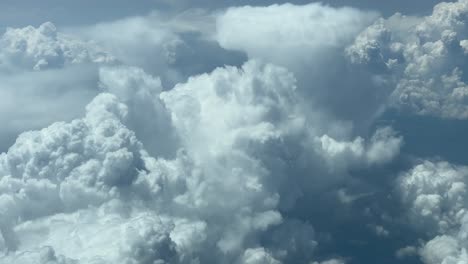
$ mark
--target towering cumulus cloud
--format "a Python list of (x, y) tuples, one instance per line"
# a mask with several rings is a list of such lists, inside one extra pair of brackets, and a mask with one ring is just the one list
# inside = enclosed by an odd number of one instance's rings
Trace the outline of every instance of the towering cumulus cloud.
[(468, 118), (467, 99), (467, 89), (464, 76), (466, 65), (466, 46), (467, 40), (466, 16), (468, 12), (468, 1), (461, 0), (454, 3), (443, 3), (436, 5), (432, 14), (426, 17), (410, 17), (398, 14), (386, 19), (379, 19), (357, 37), (355, 43), (347, 49), (347, 54), (356, 65), (366, 65), (379, 71), (388, 81), (392, 80), (395, 87), (391, 97), (391, 105), (401, 109), (424, 115), (440, 116), (445, 118), (464, 119)]
[[(294, 73), (298, 81), (298, 89), (302, 96), (308, 97), (308, 101), (317, 106), (313, 111), (324, 111), (332, 118), (343, 120), (353, 120), (356, 126), (368, 125), (369, 120), (380, 110), (381, 101), (386, 93), (386, 87), (363, 70), (350, 68), (343, 53), (343, 49), (352, 43), (356, 35), (373, 21), (377, 15), (371, 12), (366, 12), (351, 8), (341, 8), (337, 9), (314, 3), (303, 6), (287, 4), (264, 7), (245, 7), (231, 8), (217, 18), (217, 29), (216, 38), (223, 48), (245, 51), (250, 58), (262, 59), (288, 68)], [(356, 104), (360, 100), (368, 100), (366, 105)]]
[[(298, 5), (281, 1), (266, 0), (257, 6), (225, 6), (226, 2), (203, 1), (204, 8), (181, 11), (184, 2), (158, 3), (159, 9), (143, 14), (110, 14), (97, 23), (71, 23), (7, 28), (0, 38), (0, 256), (0, 264), (267, 264), (468, 263), (468, 164), (462, 156), (455, 159), (427, 140), (425, 128), (417, 122), (435, 124), (429, 127), (449, 131), (438, 138), (466, 144), (467, 95), (466, 72), (468, 0), (437, 4), (431, 14), (381, 16), (376, 11), (314, 3)], [(410, 134), (408, 120), (417, 120)], [(413, 143), (415, 133), (423, 146)], [(461, 130), (452, 132), (452, 123)]]
[[(282, 216), (281, 210), (293, 210), (296, 197), (309, 190), (319, 189), (339, 180), (349, 166), (365, 166), (386, 161), (398, 152), (400, 140), (385, 130), (380, 130), (368, 143), (359, 138), (349, 142), (336, 140), (327, 135), (314, 135), (306, 116), (296, 106), (295, 82), (293, 76), (283, 68), (251, 61), (239, 69), (232, 67), (216, 70), (211, 74), (194, 77), (160, 96), (165, 107), (158, 107), (159, 111), (168, 110), (181, 147), (175, 160), (149, 157), (143, 145), (126, 125), (142, 117), (137, 114), (146, 108), (146, 104), (133, 105), (132, 100), (116, 88), (116, 94), (132, 104), (132, 109), (121, 103), (112, 94), (101, 94), (88, 105), (85, 118), (66, 123), (57, 123), (43, 130), (22, 134), (14, 145), (2, 157), (2, 224), (3, 250), (8, 253), (4, 261), (37, 261), (38, 255), (43, 258), (111, 263), (124, 259), (134, 263), (145, 263), (159, 259), (162, 263), (223, 262), (272, 263), (304, 257), (311, 260), (313, 250), (316, 246), (313, 227), (302, 221)], [(119, 68), (120, 74), (112, 79), (117, 80), (127, 74), (131, 80), (138, 80), (143, 72), (130, 68)], [(151, 96), (150, 90), (158, 89), (159, 82), (146, 79), (147, 86), (140, 86), (144, 95)], [(116, 82), (113, 87), (132, 85), (136, 82)], [(390, 148), (392, 153), (379, 155)], [(320, 178), (328, 174), (326, 182)], [(137, 135), (140, 128), (135, 126)]]

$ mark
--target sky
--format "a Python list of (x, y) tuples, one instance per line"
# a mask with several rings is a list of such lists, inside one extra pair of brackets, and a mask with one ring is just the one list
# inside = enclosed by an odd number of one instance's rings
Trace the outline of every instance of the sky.
[[(154, 10), (159, 10), (172, 14), (186, 11), (191, 8), (200, 8), (212, 10), (217, 10), (232, 6), (241, 6), (246, 5), (261, 6), (285, 3), (289, 1), (261, 0), (254, 1), (242, 0), (223, 0), (219, 1), (209, 0), (199, 0), (195, 1), (181, 0), (141, 0), (136, 3), (122, 0), (110, 0), (94, 1), (90, 0), (76, 1), (46, 0), (42, 1), (22, 0), (5, 0), (0, 3), (0, 27), (22, 27), (30, 25), (38, 26), (46, 21), (52, 21), (58, 26), (83, 25), (91, 25), (99, 22), (110, 21), (131, 16), (138, 16), (145, 15)], [(402, 0), (384, 1), (362, 0), (327, 0), (321, 1), (299, 0), (291, 0), (290, 3), (301, 5), (313, 2), (321, 2), (325, 4), (337, 7), (344, 6), (350, 6), (362, 9), (373, 10), (377, 11), (386, 16), (392, 15), (397, 12), (408, 14), (427, 14), (431, 12), (432, 8), (440, 0), (422, 0), (408, 1)]]
[(222, 1), (150, 0), (134, 2), (119, 0), (110, 1), (6, 0), (0, 2), (0, 197), (0, 264), (225, 264), (439, 264), (468, 263), (468, 83), (468, 0), (447, 1), (423, 0), (408, 1), (326, 0), (321, 2), (297, 0)]

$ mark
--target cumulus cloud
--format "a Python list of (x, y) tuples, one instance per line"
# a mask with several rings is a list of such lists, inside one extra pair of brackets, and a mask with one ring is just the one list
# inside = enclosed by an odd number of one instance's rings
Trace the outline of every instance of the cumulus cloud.
[(361, 33), (347, 50), (348, 57), (357, 65), (366, 65), (373, 70), (378, 70), (395, 88), (391, 95), (390, 104), (399, 109), (421, 115), (428, 115), (456, 119), (467, 119), (466, 98), (466, 86), (464, 74), (464, 68), (466, 67), (464, 45), (466, 37), (465, 19), (468, 8), (467, 2), (463, 0), (451, 3), (441, 3), (435, 6), (432, 14), (425, 17), (409, 17), (397, 14), (387, 19), (380, 19)]
[(115, 96), (110, 94), (100, 94), (88, 105), (86, 117), (67, 123), (56, 123), (45, 129), (22, 134), (8, 152), (1, 155), (1, 230), (3, 241), (1, 263), (72, 263), (178, 263), (176, 241), (182, 248), (193, 239), (202, 238), (198, 233), (204, 231), (206, 225), (193, 221), (186, 223), (180, 220), (175, 228), (172, 218), (164, 219), (163, 212), (156, 214), (151, 210), (138, 210), (138, 205), (132, 206), (133, 197), (137, 196), (134, 203), (141, 203), (145, 194), (137, 182), (146, 169), (145, 160), (148, 156), (133, 132), (126, 128), (124, 124), (128, 117), (129, 110), (127, 106), (119, 102)]
[(465, 27), (467, 0), (437, 5), (431, 15), (414, 17), (396, 14), (388, 18), (379, 18), (377, 13), (350, 8), (335, 8), (317, 3), (302, 5), (239, 6), (216, 11), (199, 9), (186, 11), (177, 15), (154, 11), (142, 16), (65, 28), (60, 32), (49, 22), (36, 27), (10, 28), (0, 37), (0, 120), (5, 128), (0, 136), (0, 187), (0, 263), (97, 264), (196, 263), (300, 263), (323, 264), (363, 263), (370, 260), (369, 251), (379, 252), (378, 260), (412, 261), (416, 254), (425, 263), (467, 263), (466, 165), (419, 159), (408, 154), (404, 136), (379, 118), (392, 106), (405, 114), (430, 115), (439, 118), (466, 119), (464, 59), (468, 49)]
[(59, 120), (70, 120), (77, 117), (81, 114), (84, 107), (98, 92), (97, 85), (98, 75), (96, 65), (113, 64), (117, 61), (110, 55), (91, 42), (85, 42), (71, 36), (60, 33), (52, 23), (48, 22), (36, 28), (31, 26), (23, 28), (8, 28), (0, 38), (0, 65), (1, 107), (0, 120), (4, 127), (0, 133), (0, 148), (3, 152), (14, 142), (14, 138), (21, 132), (32, 129), (38, 129)]
[(36, 28), (30, 26), (23, 28), (8, 28), (0, 39), (0, 48), (1, 46), (0, 59), (1, 63), (0, 70), (9, 72), (13, 71), (26, 69), (33, 70), (41, 70), (51, 68), (60, 68), (68, 64), (91, 62), (97, 62), (108, 63), (114, 61), (115, 59), (91, 43), (86, 43), (69, 36), (57, 32), (56, 26), (48, 21)]
[[(56, 123), (45, 129), (22, 134), (8, 152), (1, 155), (1, 189), (3, 264), (12, 260), (28, 262), (20, 258), (40, 258), (46, 249), (52, 260), (105, 263), (125, 260), (132, 264), (159, 261), (163, 263), (223, 262), (256, 263), (277, 263), (303, 260), (312, 261), (315, 246), (314, 229), (309, 223), (283, 215), (282, 210), (294, 210), (296, 199), (304, 192), (324, 187), (343, 178), (348, 168), (380, 164), (389, 160), (397, 154), (402, 140), (387, 129), (380, 130), (369, 140), (359, 138), (349, 142), (341, 138), (339, 142), (327, 135), (317, 134), (310, 128), (314, 125), (296, 103), (302, 99), (296, 94), (295, 77), (284, 68), (252, 61), (240, 68), (232, 67), (220, 68), (211, 73), (193, 77), (169, 91), (162, 92), (159, 80), (136, 68), (128, 67), (102, 68), (101, 73), (102, 89), (115, 94), (100, 94), (87, 106), (85, 117), (68, 123)], [(174, 158), (164, 158), (150, 138), (140, 133), (146, 121), (159, 139), (163, 138), (160, 122), (176, 135), (178, 144), (170, 147), (180, 149)], [(150, 156), (144, 148), (155, 146), (155, 157)], [(381, 149), (389, 150), (394, 154), (379, 154)], [(324, 181), (323, 174), (314, 175), (319, 170), (330, 178)], [(329, 142), (324, 145), (321, 141), (325, 136)], [(153, 120), (144, 117), (149, 112)]]
[[(394, 107), (417, 114), (459, 119), (466, 119), (464, 70), (465, 44), (464, 15), (466, 11), (466, 2), (462, 0), (454, 3), (442, 3), (435, 6), (432, 14), (425, 17), (412, 17), (396, 14), (386, 19), (376, 19), (376, 14), (349, 8), (336, 9), (316, 4), (298, 6), (287, 4), (264, 7), (241, 7), (231, 8), (218, 17), (216, 38), (223, 48), (245, 51), (250, 58), (260, 58), (286, 67), (296, 74), (298, 81), (298, 87), (317, 104), (327, 102), (322, 107), (339, 119), (350, 119), (360, 126), (379, 115), (388, 104)], [(353, 103), (364, 99), (369, 102), (364, 106)]]
[[(386, 84), (375, 78), (367, 72), (348, 64), (343, 53), (344, 48), (352, 43), (356, 35), (376, 19), (377, 14), (370, 12), (366, 12), (351, 8), (333, 8), (316, 3), (301, 6), (289, 4), (275, 5), (264, 7), (241, 7), (229, 8), (217, 18), (217, 26), (216, 39), (225, 49), (240, 50), (246, 52), (250, 58), (263, 60), (286, 67), (293, 72), (297, 79), (298, 92), (316, 106), (314, 111), (320, 110), (328, 115), (327, 119), (350, 120), (360, 133), (379, 112), (387, 91)], [(366, 101), (366, 105), (355, 103), (362, 100)]]
[(465, 166), (459, 166), (444, 162), (435, 162), (425, 161), (399, 177), (399, 186), (404, 204), (408, 206), (408, 214), (409, 218), (416, 228), (426, 234), (430, 238), (422, 247), (419, 252), (425, 263), (463, 263), (467, 261), (466, 246), (466, 230), (467, 209), (466, 180), (468, 173), (468, 168)]

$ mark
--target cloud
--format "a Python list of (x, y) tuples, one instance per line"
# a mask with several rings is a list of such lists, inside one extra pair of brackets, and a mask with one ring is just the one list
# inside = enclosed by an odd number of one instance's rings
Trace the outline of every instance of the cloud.
[(0, 40), (0, 45), (1, 49), (0, 56), (1, 66), (0, 70), (9, 72), (13, 71), (26, 69), (33, 70), (41, 70), (51, 68), (59, 68), (63, 67), (67, 64), (84, 63), (88, 62), (107, 63), (113, 62), (115, 59), (91, 43), (86, 43), (58, 32), (54, 24), (47, 22), (36, 28), (31, 26), (16, 29), (12, 28), (8, 28)]
[[(337, 9), (315, 3), (301, 6), (292, 4), (274, 5), (263, 7), (253, 7), (249, 6), (229, 8), (217, 18), (217, 40), (226, 48), (246, 51), (251, 57), (272, 58), (278, 62), (299, 64), (302, 60), (296, 60), (304, 49), (308, 49), (314, 54), (318, 48), (338, 47), (352, 40), (362, 27), (374, 20), (375, 14), (362, 12), (356, 9), (348, 8)], [(289, 51), (292, 57), (286, 57), (285, 51)], [(271, 52), (274, 50), (283, 52), (278, 53)]]
[(98, 93), (97, 84), (98, 78), (97, 65), (117, 63), (115, 59), (110, 55), (91, 42), (84, 42), (74, 37), (60, 33), (52, 23), (48, 22), (36, 28), (30, 26), (23, 28), (9, 28), (0, 38), (0, 65), (1, 107), (0, 120), (4, 127), (0, 135), (0, 148), (3, 152), (13, 143), (15, 138), (20, 132), (43, 127), (60, 120), (67, 121), (77, 117), (82, 114), (84, 106)]
[(441, 3), (435, 6), (432, 14), (425, 17), (408, 17), (398, 14), (386, 19), (381, 19), (365, 30), (356, 38), (355, 43), (347, 49), (348, 56), (356, 65), (366, 65), (372, 69), (378, 68), (395, 88), (391, 95), (390, 104), (399, 109), (420, 115), (427, 115), (455, 119), (467, 119), (466, 98), (466, 87), (464, 73), (465, 63), (463, 59), (465, 55), (463, 45), (466, 36), (464, 18), (468, 10), (466, 1), (461, 0), (453, 3)]
[[(38, 25), (46, 21), (53, 21), (57, 24), (67, 26), (87, 25), (94, 24), (105, 21), (112, 21), (131, 16), (143, 16), (152, 10), (159, 10), (163, 12), (172, 14), (186, 11), (187, 9), (200, 8), (211, 10), (215, 10), (234, 5), (239, 6), (254, 4), (249, 0), (240, 0), (235, 2), (220, 0), (201, 0), (196, 2), (185, 0), (147, 0), (136, 3), (132, 3), (122, 0), (102, 0), (97, 3), (91, 0), (84, 0), (80, 3), (70, 2), (62, 2), (55, 0), (45, 0), (40, 3), (30, 0), (19, 0), (12, 4), (8, 2), (0, 3), (0, 28), (11, 26)], [(353, 5), (355, 8), (376, 10), (386, 15), (390, 15), (396, 12), (410, 13), (417, 13), (417, 14), (429, 12), (433, 5), (441, 0), (417, 0), (409, 2), (402, 0), (395, 0), (390, 2), (378, 3), (368, 0), (358, 0), (351, 2), (344, 0), (326, 0), (321, 2), (334, 6)], [(269, 4), (290, 2), (298, 5), (308, 3), (311, 1), (301, 0), (293, 0), (289, 1), (281, 0), (257, 0), (254, 5), (269, 5)], [(86, 17), (82, 16), (81, 13), (87, 13)], [(112, 9), (107, 7), (112, 6)]]
[(408, 215), (411, 222), (415, 227), (431, 238), (422, 246), (419, 253), (425, 263), (439, 263), (462, 262), (467, 261), (466, 248), (463, 246), (466, 241), (466, 206), (467, 202), (466, 187), (466, 177), (468, 174), (468, 168), (465, 166), (459, 166), (443, 162), (435, 162), (425, 161), (399, 177), (399, 186), (404, 204), (408, 207)]
[(163, 89), (160, 79), (152, 76), (148, 74), (140, 68), (125, 66), (116, 66), (112, 67), (103, 67), (99, 69), (99, 79), (101, 90), (114, 94), (124, 103), (129, 107), (129, 115), (127, 124), (129, 128), (135, 132), (137, 137), (144, 145), (146, 150), (151, 154), (158, 156), (173, 157), (177, 148), (178, 140), (174, 133), (169, 115), (159, 97)]
[(336, 264), (382, 260), (411, 261), (417, 256), (425, 263), (466, 263), (466, 178), (468, 171), (466, 165), (446, 162), (437, 157), (415, 157), (405, 144), (406, 137), (381, 119), (395, 108), (402, 114), (418, 120), (424, 115), (445, 119), (465, 119), (465, 58), (468, 44), (465, 35), (466, 0), (456, 2), (437, 5), (430, 16), (407, 16), (396, 14), (388, 18), (379, 18), (378, 13), (350, 8), (336, 8), (316, 3), (303, 5), (237, 6), (223, 10), (195, 9), (176, 14), (159, 10), (144, 15), (64, 28), (59, 32), (52, 23), (7, 30), (0, 38), (0, 120), (5, 128), (0, 136), (0, 196), (0, 263), (108, 264), (184, 263), (291, 263)]
[(193, 9), (175, 14), (170, 14), (155, 10), (144, 16), (134, 16), (108, 22), (103, 22), (87, 26), (79, 26), (67, 28), (67, 31), (82, 38), (94, 41), (104, 48), (125, 64), (142, 68), (149, 73), (158, 75), (161, 79), (165, 89), (169, 89), (179, 82), (183, 82), (193, 75), (209, 72), (218, 67), (226, 65), (240, 65), (245, 61), (245, 57), (242, 53), (230, 51), (221, 48), (216, 42), (211, 40), (214, 29), (214, 14), (202, 9)]
[[(252, 7), (248, 6), (231, 8), (218, 16), (216, 38), (222, 47), (228, 49), (245, 51), (250, 59), (259, 59), (285, 67), (293, 73), (297, 79), (298, 92), (316, 107), (312, 111), (320, 111), (328, 115), (327, 119), (342, 120), (350, 120), (358, 132), (362, 131), (379, 112), (387, 92), (386, 84), (381, 82), (365, 71), (350, 65), (343, 54), (346, 46), (352, 43), (356, 35), (376, 19), (377, 14), (370, 12), (366, 12), (351, 8), (333, 8), (315, 3), (301, 6), (289, 4), (275, 5), (263, 7)], [(355, 103), (362, 100), (369, 102), (365, 105)]]
[(254, 249), (250, 249), (246, 250), (242, 259), (243, 260), (239, 262), (241, 263), (252, 264), (258, 264), (262, 263), (271, 264), (280, 264), (280, 262), (271, 257), (263, 248), (258, 248)]
[[(39, 259), (46, 248), (51, 259), (82, 262), (111, 263), (121, 260), (137, 263), (160, 261), (164, 263), (223, 262), (258, 263), (265, 261), (276, 263), (305, 260), (312, 261), (315, 247), (314, 228), (308, 223), (282, 213), (295, 210), (297, 198), (306, 192), (325, 189), (332, 184), (343, 180), (348, 169), (386, 163), (398, 153), (401, 140), (388, 129), (378, 130), (371, 139), (337, 140), (325, 134), (316, 134), (312, 127), (316, 125), (300, 107), (294, 76), (282, 67), (250, 61), (241, 68), (231, 67), (219, 68), (211, 73), (193, 77), (169, 91), (163, 91), (158, 79), (137, 68), (120, 66), (102, 68), (100, 72), (101, 88), (108, 92), (99, 95), (87, 106), (85, 118), (53, 124), (42, 130), (23, 133), (12, 147), (0, 159), (2, 221), (1, 225), (4, 257), (0, 258), (0, 263), (19, 262), (23, 257)], [(154, 139), (164, 140), (169, 130), (178, 138), (169, 149), (178, 149), (174, 157), (163, 155)], [(326, 148), (317, 141), (325, 137), (331, 142)], [(154, 150), (155, 158), (148, 154), (146, 145)], [(153, 137), (143, 133), (145, 123)]]
[[(242, 68), (228, 67), (217, 69), (210, 74), (205, 74), (191, 78), (185, 83), (177, 85), (174, 89), (161, 93), (161, 98), (171, 114), (173, 123), (187, 153), (208, 172), (206, 181), (216, 185), (213, 189), (203, 185), (203, 189), (191, 191), (198, 196), (184, 197), (182, 201), (191, 201), (193, 207), (220, 196), (227, 197), (239, 197), (229, 186), (237, 186), (253, 196), (242, 194), (243, 199), (236, 198), (236, 203), (223, 204), (222, 210), (232, 211), (229, 206), (248, 207), (254, 204), (268, 205), (268, 210), (280, 208), (286, 215), (302, 207), (296, 203), (299, 198), (314, 192), (320, 193), (332, 186), (347, 180), (350, 175), (346, 172), (352, 168), (365, 168), (383, 164), (392, 160), (398, 153), (402, 140), (389, 129), (378, 130), (372, 139), (357, 138), (348, 140), (342, 139), (337, 140), (326, 134), (320, 134), (322, 122), (310, 117), (308, 112), (300, 108), (302, 99), (297, 92), (294, 76), (284, 68), (249, 60)], [(297, 231), (286, 231), (291, 222), (299, 221), (292, 230), (302, 230), (300, 220), (286, 218), (279, 227), (273, 227), (284, 231), (272, 232), (271, 237), (274, 258), (288, 262), (310, 259), (311, 249), (317, 245), (312, 239), (302, 239), (299, 231), (297, 237), (292, 235)], [(301, 244), (304, 248), (297, 246), (286, 251), (276, 247), (284, 244), (276, 237), (282, 237)], [(389, 150), (388, 155), (380, 153), (377, 149)], [(218, 183), (218, 175), (223, 175), (224, 181)], [(304, 231), (313, 228), (304, 223)], [(328, 140), (322, 143), (322, 139)]]

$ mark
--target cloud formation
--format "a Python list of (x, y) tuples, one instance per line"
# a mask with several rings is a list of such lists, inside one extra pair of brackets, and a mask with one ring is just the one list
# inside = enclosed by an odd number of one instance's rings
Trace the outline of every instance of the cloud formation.
[(391, 95), (390, 104), (399, 109), (421, 115), (428, 115), (456, 119), (464, 119), (468, 117), (466, 106), (466, 97), (467, 91), (464, 74), (466, 52), (464, 47), (466, 37), (465, 19), (468, 8), (467, 1), (462, 0), (452, 3), (441, 3), (435, 6), (432, 14), (425, 17), (408, 17), (400, 14), (396, 14), (388, 19), (380, 19), (361, 33), (356, 39), (355, 43), (346, 50), (352, 62), (358, 65), (367, 65), (372, 70), (376, 70), (395, 86)]
[[(352, 43), (356, 35), (373, 21), (377, 17), (377, 13), (361, 11), (351, 8), (333, 8), (315, 3), (299, 6), (289, 4), (275, 5), (264, 7), (253, 7), (249, 6), (230, 8), (218, 17), (216, 39), (223, 48), (244, 51), (251, 59), (259, 59), (286, 67), (293, 72), (297, 79), (298, 91), (321, 110), (329, 115), (328, 119), (349, 120), (353, 121), (356, 126), (368, 125), (369, 120), (373, 118), (380, 109), (381, 105), (380, 97), (385, 98), (385, 87), (367, 73), (363, 71), (349, 67), (343, 53), (343, 48)], [(359, 105), (354, 102), (366, 99), (369, 103), (365, 105)], [(322, 65), (329, 65), (325, 69)]]
[[(160, 96), (165, 107), (158, 103), (159, 81), (134, 68), (104, 69), (101, 73), (103, 82), (117, 95), (101, 94), (88, 105), (86, 116), (68, 123), (56, 123), (43, 130), (24, 133), (2, 158), (2, 233), (5, 252), (10, 252), (3, 261), (21, 261), (22, 251), (42, 253), (45, 249), (51, 257), (88, 262), (96, 258), (108, 264), (123, 258), (138, 264), (159, 259), (165, 263), (190, 263), (197, 259), (202, 262), (278, 263), (300, 257), (311, 260), (315, 243), (313, 227), (298, 220), (283, 217), (279, 209), (292, 210), (298, 197), (309, 189), (318, 189), (340, 180), (349, 166), (369, 166), (390, 160), (398, 153), (401, 142), (389, 129), (379, 130), (369, 142), (359, 138), (349, 142), (336, 140), (327, 135), (314, 136), (307, 126), (314, 126), (296, 106), (295, 80), (284, 68), (252, 61), (239, 68), (231, 67), (218, 69), (211, 73), (192, 78)], [(160, 112), (167, 110), (174, 130), (180, 139), (181, 148), (174, 160), (150, 157), (137, 137), (140, 127), (135, 123), (150, 106)], [(84, 245), (79, 241), (88, 241), (87, 234), (103, 234)], [(329, 175), (326, 182), (322, 175), (311, 176), (318, 170)], [(62, 247), (60, 240), (67, 237), (70, 247)], [(138, 232), (116, 232), (130, 228)], [(296, 241), (293, 249), (287, 240)], [(311, 157), (327, 161), (322, 164)], [(113, 254), (101, 255), (106, 249)], [(117, 96), (129, 105), (118, 102)], [(139, 224), (147, 217), (148, 224)], [(276, 231), (268, 232), (275, 225)], [(127, 129), (134, 126), (135, 132)], [(78, 235), (69, 237), (70, 232)], [(380, 154), (384, 150), (390, 154)]]
[(12, 144), (17, 135), (23, 131), (41, 128), (59, 120), (67, 121), (77, 117), (82, 113), (84, 107), (97, 93), (98, 65), (108, 65), (117, 63), (116, 59), (91, 42), (85, 42), (72, 36), (60, 33), (53, 23), (47, 22), (38, 27), (8, 28), (0, 38), (0, 73), (2, 101), (0, 119), (5, 128), (0, 133), (0, 149), (4, 151)]
[(408, 207), (409, 220), (429, 238), (421, 248), (419, 253), (425, 263), (462, 263), (468, 260), (465, 246), (466, 242), (467, 197), (466, 182), (466, 178), (468, 174), (468, 167), (455, 165), (445, 162), (435, 162), (425, 161), (399, 177), (399, 188), (401, 192), (403, 201)]
[(47, 22), (36, 28), (31, 26), (16, 29), (12, 28), (8, 28), (0, 40), (1, 53), (0, 54), (1, 66), (0, 70), (10, 72), (18, 70), (42, 70), (52, 68), (61, 68), (68, 64), (85, 63), (89, 62), (104, 63), (109, 63), (116, 60), (91, 43), (86, 43), (58, 32), (54, 24)]
[[(431, 154), (419, 158), (405, 124), (405, 118), (448, 122), (467, 119), (465, 59), (468, 48), (465, 24), (468, 0), (437, 4), (431, 14), (410, 16), (398, 13), (384, 19), (376, 11), (312, 3), (301, 5), (286, 3), (252, 6), (237, 5), (216, 10), (227, 3), (202, 2), (203, 8), (172, 12), (193, 5), (178, 1), (170, 9), (149, 10), (143, 15), (57, 28), (49, 21), (37, 27), (8, 28), (0, 38), (0, 120), (3, 128), (0, 135), (0, 264), (161, 263), (187, 264), (214, 263), (257, 264), (305, 263), (309, 264), (380, 263), (464, 263), (468, 261), (466, 231), (466, 181), (468, 168), (462, 157), (455, 162), (446, 156), (439, 146), (420, 137)], [(414, 124), (412, 133), (421, 135), (426, 131)], [(462, 146), (466, 140), (456, 134), (452, 139)]]

